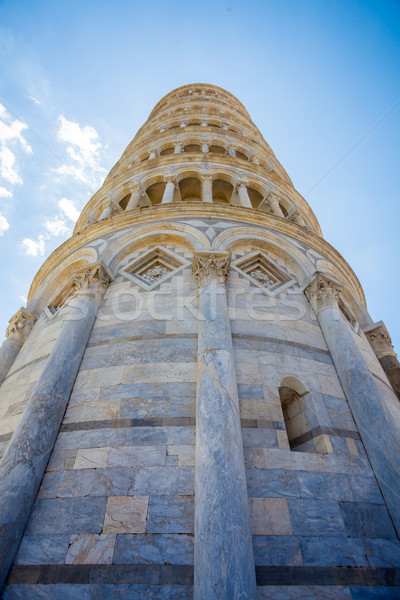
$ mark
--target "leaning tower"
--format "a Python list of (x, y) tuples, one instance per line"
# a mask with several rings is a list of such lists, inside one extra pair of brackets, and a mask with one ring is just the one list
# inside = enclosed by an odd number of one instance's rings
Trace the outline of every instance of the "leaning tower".
[(0, 470), (0, 563), (3, 600), (219, 600), (292, 599), (360, 600), (400, 598), (400, 479), (400, 368), (385, 326), (370, 319), (359, 280), (339, 253), (323, 239), (317, 219), (236, 97), (217, 86), (198, 84), (177, 88), (162, 99), (80, 215), (73, 234), (44, 263), (33, 280), (27, 304), (11, 318), (0, 354), (0, 442), (3, 454)]

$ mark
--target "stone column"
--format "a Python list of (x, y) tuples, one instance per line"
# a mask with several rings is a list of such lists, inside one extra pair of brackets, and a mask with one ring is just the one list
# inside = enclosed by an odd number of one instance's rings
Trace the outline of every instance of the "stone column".
[(234, 157), (236, 157), (236, 152), (234, 147), (233, 146), (229, 146), (228, 149), (228, 155)]
[(271, 193), (269, 199), (272, 211), (274, 215), (284, 218), (284, 215), (279, 203), (278, 197), (275, 194)]
[(175, 187), (175, 177), (173, 176), (169, 176), (164, 178), (165, 183), (166, 181), (166, 185), (162, 199), (162, 203), (171, 203), (173, 202)]
[(251, 157), (251, 161), (253, 164), (260, 165), (260, 162), (258, 156), (255, 154), (254, 153)]
[(212, 175), (204, 175), (201, 177), (202, 187), (202, 201), (206, 203), (212, 203), (213, 201), (212, 186), (212, 182), (213, 180)]
[(25, 527), (28, 520), (46, 467), (54, 445), (95, 318), (102, 294), (111, 280), (101, 265), (97, 264), (77, 272), (72, 283), (77, 288), (77, 294), (70, 304), (70, 309), (63, 327), (51, 352), (44, 370), (30, 399), (20, 422), (12, 437), (0, 467), (0, 591), (3, 585), (13, 561)]
[(8, 373), (13, 363), (33, 326), (36, 320), (36, 317), (26, 309), (22, 308), (9, 320), (9, 325), (6, 331), (6, 337), (0, 349), (0, 385), (4, 380)]
[(107, 218), (111, 217), (116, 211), (116, 208), (114, 204), (110, 199), (104, 206), (103, 210), (98, 220), (100, 221)]
[(131, 196), (126, 207), (126, 211), (135, 209), (138, 205), (141, 198), (142, 192), (140, 186), (134, 187), (131, 193)]
[(178, 143), (174, 143), (174, 154), (177, 154), (182, 152), (183, 150), (182, 142), (176, 142)]
[(194, 257), (193, 269), (199, 286), (199, 320), (197, 401), (196, 410), (195, 507), (194, 600), (254, 600), (256, 596), (255, 572), (243, 451), (238, 397), (225, 283), (228, 274), (230, 258), (229, 253), (197, 252)]
[(252, 205), (248, 194), (247, 187), (245, 182), (239, 181), (238, 184), (238, 193), (241, 207), (245, 207), (252, 208)]
[(201, 149), (202, 153), (208, 153), (209, 151), (209, 147), (208, 140), (204, 140), (200, 143), (202, 144)]
[(299, 212), (297, 210), (292, 216), (294, 222), (300, 226), (305, 227), (306, 227), (306, 224), (303, 218)]
[(379, 322), (363, 330), (370, 344), (397, 396), (400, 400), (400, 364), (398, 360), (397, 355), (394, 350), (390, 335), (386, 327), (383, 322)]
[(398, 532), (400, 531), (400, 405), (391, 387), (373, 375), (357, 342), (357, 334), (352, 331), (351, 327), (341, 314), (337, 301), (342, 285), (323, 274), (317, 273), (311, 284), (304, 291), (315, 311), (341, 383), (371, 464)]
[(152, 159), (156, 158), (157, 156), (157, 151), (156, 149), (152, 149), (149, 155), (149, 160)]

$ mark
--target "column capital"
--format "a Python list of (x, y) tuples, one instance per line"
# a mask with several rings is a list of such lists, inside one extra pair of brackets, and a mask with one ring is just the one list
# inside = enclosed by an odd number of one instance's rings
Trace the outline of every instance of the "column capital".
[(397, 358), (397, 354), (395, 353), (390, 334), (389, 333), (384, 323), (381, 321), (371, 326), (368, 327), (363, 330), (374, 352), (378, 359), (379, 359), (385, 356), (393, 356)]
[(213, 182), (213, 175), (209, 174), (202, 174), (200, 178), (202, 182), (209, 181)]
[(164, 177), (164, 181), (166, 184), (171, 183), (173, 183), (175, 186), (176, 180), (176, 176), (174, 175), (169, 175)]
[(237, 182), (237, 186), (238, 188), (243, 186), (247, 188), (248, 182), (245, 180), (238, 180)]
[(337, 300), (344, 286), (339, 282), (322, 273), (317, 272), (314, 278), (308, 286), (304, 290), (304, 292), (317, 315), (323, 308), (338, 308)]
[(196, 278), (199, 288), (209, 283), (214, 282), (225, 284), (229, 274), (230, 260), (230, 252), (214, 252), (203, 251), (194, 253), (193, 264), (193, 272)]
[(116, 204), (112, 198), (108, 197), (106, 197), (102, 205), (103, 211), (108, 208), (111, 212), (111, 216), (121, 211), (120, 207)]
[(7, 341), (15, 344), (21, 347), (28, 335), (37, 319), (30, 311), (24, 308), (20, 308), (9, 321), (9, 324), (6, 330), (6, 335)]
[(99, 262), (95, 264), (86, 266), (80, 269), (73, 274), (73, 284), (78, 291), (89, 293), (102, 294), (107, 288), (111, 281), (111, 277), (106, 270)]

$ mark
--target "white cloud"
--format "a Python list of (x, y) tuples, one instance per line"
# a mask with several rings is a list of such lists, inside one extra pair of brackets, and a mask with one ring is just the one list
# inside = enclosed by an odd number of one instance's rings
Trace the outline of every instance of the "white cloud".
[(28, 96), (28, 98), (32, 100), (35, 103), (39, 105), (41, 104), (39, 100), (38, 101), (35, 97), (31, 96)]
[(0, 198), (5, 198), (9, 197), (10, 198), (12, 197), (12, 193), (4, 187), (0, 186)]
[(10, 226), (6, 218), (0, 214), (0, 235), (1, 237), (4, 233), (4, 232), (8, 230)]
[(0, 115), (1, 120), (0, 121), (0, 142), (4, 144), (11, 141), (18, 141), (26, 152), (31, 153), (32, 149), (26, 141), (22, 135), (22, 132), (28, 128), (27, 124), (23, 123), (22, 121), (16, 120), (13, 121), (8, 124), (5, 122), (10, 120), (7, 112), (4, 106), (0, 105), (1, 106)]
[(66, 198), (62, 198), (58, 203), (59, 208), (71, 221), (76, 222), (80, 214), (80, 213), (75, 206), (72, 200), (70, 200)]
[(38, 241), (37, 242), (32, 239), (28, 238), (24, 238), (22, 241), (22, 245), (24, 248), (26, 255), (35, 256), (39, 255), (43, 256), (45, 251), (45, 240), (43, 235), (39, 235)]
[(73, 122), (60, 115), (58, 119), (59, 123), (58, 135), (58, 139), (67, 144), (67, 152), (72, 162), (68, 165), (65, 165), (56, 170), (59, 175), (68, 176), (74, 175), (88, 186), (93, 187), (98, 186), (107, 172), (106, 169), (100, 166), (102, 144), (99, 141), (99, 136), (96, 130), (90, 126), (81, 127), (79, 123)]
[(2, 146), (0, 149), (0, 176), (13, 185), (18, 184), (22, 184), (22, 180), (18, 174), (14, 169), (15, 157), (14, 153), (6, 146)]
[(45, 223), (45, 227), (49, 233), (53, 236), (57, 236), (63, 234), (68, 234), (70, 231), (68, 227), (63, 219), (57, 216), (54, 220), (47, 220)]
[[(16, 144), (19, 144), (25, 152), (32, 153), (32, 149), (26, 141), (22, 134), (29, 127), (20, 120), (12, 120), (5, 107), (0, 103), (0, 176), (12, 185), (22, 184), (23, 182), (15, 167), (16, 158), (15, 149)], [(10, 197), (12, 193), (0, 187), (0, 197)]]

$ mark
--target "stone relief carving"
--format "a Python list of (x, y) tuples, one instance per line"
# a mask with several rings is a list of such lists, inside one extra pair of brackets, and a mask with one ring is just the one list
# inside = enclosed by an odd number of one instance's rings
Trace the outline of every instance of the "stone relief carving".
[(386, 356), (391, 355), (397, 357), (397, 354), (395, 353), (391, 338), (389, 333), (384, 323), (380, 323), (380, 324), (372, 329), (365, 331), (365, 334), (368, 340), (378, 359)]
[(338, 298), (343, 287), (341, 283), (331, 279), (322, 273), (317, 273), (314, 279), (304, 291), (315, 312), (318, 313), (321, 309), (329, 307), (338, 307)]
[(210, 252), (199, 252), (194, 254), (193, 271), (199, 287), (207, 284), (211, 282), (216, 282), (225, 284), (229, 274), (230, 260), (230, 253)]
[(36, 321), (36, 317), (31, 313), (25, 309), (21, 308), (10, 320), (9, 323), (10, 323), (6, 330), (6, 337), (8, 341), (16, 343), (22, 345), (31, 330), (33, 326)]

